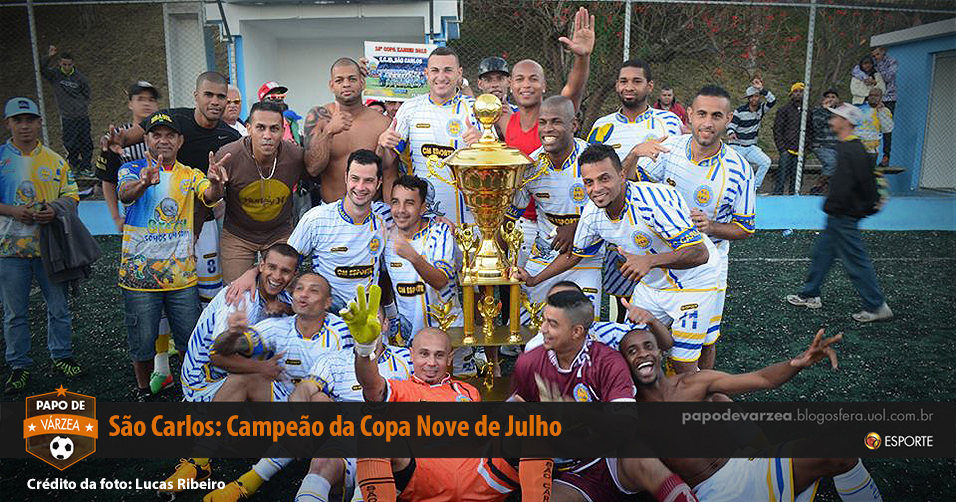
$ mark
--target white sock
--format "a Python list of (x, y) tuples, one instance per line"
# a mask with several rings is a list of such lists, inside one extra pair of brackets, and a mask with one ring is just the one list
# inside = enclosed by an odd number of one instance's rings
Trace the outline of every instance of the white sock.
[(331, 485), (325, 478), (313, 473), (310, 473), (305, 476), (295, 497), (295, 502), (328, 502)]
[(252, 468), (264, 481), (268, 481), (269, 479), (292, 461), (292, 458), (261, 458)]
[(871, 502), (883, 500), (877, 486), (867, 470), (863, 465), (860, 459), (855, 466), (847, 472), (833, 477), (834, 483), (840, 498), (844, 502)]
[(167, 352), (161, 352), (155, 354), (154, 359), (154, 371), (159, 374), (164, 375), (170, 375), (169, 357)]

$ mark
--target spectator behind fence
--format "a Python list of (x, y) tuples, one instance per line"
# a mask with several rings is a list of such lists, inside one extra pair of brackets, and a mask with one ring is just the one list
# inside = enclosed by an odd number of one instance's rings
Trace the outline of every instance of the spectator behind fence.
[[(100, 153), (96, 160), (95, 176), (101, 180), (104, 199), (118, 232), (122, 233), (124, 220), (118, 209), (116, 190), (117, 173), (121, 164), (144, 158), (146, 154), (146, 144), (142, 141), (131, 144), (121, 148), (117, 145), (109, 146), (109, 134), (102, 136), (100, 143)], [(132, 120), (122, 126), (117, 130), (127, 130), (134, 124), (139, 124), (158, 109), (159, 91), (149, 82), (141, 80), (131, 85), (126, 93)]]
[[(882, 99), (883, 105), (887, 107), (891, 113), (895, 113), (895, 106), (897, 98), (896, 79), (898, 64), (896, 59), (886, 55), (886, 49), (882, 47), (872, 49), (871, 54), (878, 72), (882, 77), (886, 86)], [(892, 133), (886, 132), (883, 138), (883, 156), (879, 165), (886, 168), (889, 164), (889, 160), (891, 149), (891, 143)]]
[(861, 122), (856, 128), (856, 133), (860, 138), (869, 154), (873, 155), (875, 161), (879, 159), (878, 154), (881, 141), (886, 142), (894, 126), (892, 113), (882, 100), (882, 93), (878, 87), (870, 90), (866, 101), (858, 107), (864, 116)]
[(873, 266), (866, 252), (858, 226), (861, 219), (877, 212), (881, 205), (872, 159), (861, 141), (854, 134), (854, 127), (862, 122), (863, 114), (857, 107), (843, 103), (839, 108), (830, 108), (833, 115), (830, 123), (840, 142), (836, 146), (837, 164), (823, 208), (827, 216), (826, 228), (817, 238), (812, 255), (812, 260), (805, 284), (798, 294), (786, 296), (790, 304), (816, 309), (823, 306), (820, 298), (821, 288), (836, 257), (840, 257), (855, 288), (863, 300), (865, 310), (851, 315), (857, 322), (870, 322), (890, 319), (894, 315), (888, 306), (878, 283)]
[(489, 93), (494, 95), (499, 98), (503, 107), (509, 108), (513, 114), (518, 111), (518, 107), (510, 102), (508, 98), (508, 94), (511, 82), (511, 76), (508, 65), (506, 60), (500, 57), (494, 56), (482, 59), (479, 64), (478, 73), (478, 88), (481, 93)]
[[(790, 101), (779, 110), (775, 117), (773, 128), (774, 142), (779, 154), (779, 163), (775, 178), (775, 194), (788, 194), (791, 183), (795, 183), (794, 179), (800, 146), (801, 119), (803, 98), (805, 83), (797, 82), (790, 87)], [(794, 193), (799, 193), (799, 187), (793, 186)]]
[(850, 87), (852, 98), (852, 104), (859, 105), (865, 101), (869, 93), (872, 88), (878, 88), (885, 92), (886, 86), (882, 76), (877, 70), (874, 62), (871, 56), (864, 56), (851, 72)]
[(228, 85), (226, 104), (222, 117), (223, 122), (236, 130), (244, 137), (248, 135), (248, 131), (244, 123), (240, 118), (242, 102), (242, 95), (238, 88), (232, 85)]
[(295, 185), (303, 176), (305, 169), (302, 147), (282, 140), (283, 130), (282, 108), (277, 102), (262, 101), (253, 105), (249, 117), (249, 136), (220, 148), (216, 159), (229, 158), (223, 164), (227, 176), (225, 214), (220, 246), (224, 282), (230, 283), (256, 263), (258, 254), (275, 244), (285, 242), (292, 231), (292, 192)]
[(655, 103), (653, 108), (672, 112), (681, 119), (683, 133), (689, 133), (688, 118), (686, 110), (678, 101), (673, 89), (666, 85), (662, 87), (659, 97)]
[(208, 178), (200, 170), (184, 165), (176, 159), (184, 140), (179, 125), (171, 115), (161, 110), (148, 118), (145, 125), (145, 135), (148, 151), (146, 158), (124, 164), (119, 171), (118, 197), (127, 207), (119, 271), (119, 282), (124, 298), (128, 343), (137, 385), (136, 400), (146, 400), (151, 394), (150, 383), (160, 316), (165, 311), (177, 350), (185, 354), (188, 339), (200, 315), (193, 231), (194, 199), (198, 198), (207, 208), (217, 204), (222, 198), (226, 178), (222, 164), (229, 159), (228, 154), (217, 162), (208, 161)]
[(821, 173), (815, 185), (810, 190), (810, 194), (826, 194), (828, 183), (836, 164), (836, 154), (835, 147), (838, 140), (829, 123), (832, 114), (827, 108), (836, 108), (840, 104), (838, 91), (832, 88), (823, 93), (821, 105), (813, 109), (810, 116), (810, 128), (807, 135), (810, 139), (810, 147), (821, 163)]
[(39, 226), (50, 224), (57, 215), (50, 202), (75, 204), (78, 200), (78, 190), (67, 162), (51, 149), (42, 145), (38, 139), (41, 126), (40, 108), (29, 98), (15, 97), (5, 103), (4, 122), (12, 137), (0, 147), (0, 278), (4, 318), (5, 360), (12, 370), (4, 388), (5, 393), (21, 392), (28, 384), (32, 363), (29, 354), (31, 344), (29, 310), (32, 283), (35, 276), (47, 307), (47, 344), (54, 366), (70, 378), (82, 370), (73, 357), (71, 339), (71, 314), (67, 301), (67, 284), (52, 282), (45, 271), (40, 257)]
[(728, 130), (729, 144), (743, 156), (756, 170), (755, 187), (759, 193), (763, 180), (770, 168), (771, 160), (757, 145), (759, 131), (762, 119), (767, 112), (776, 102), (776, 98), (769, 90), (765, 89), (760, 78), (754, 78), (750, 87), (746, 90), (745, 98), (749, 101), (735, 110)]
[(63, 144), (68, 154), (66, 161), (78, 173), (90, 172), (92, 165), (92, 153), (93, 147), (90, 134), (90, 122), (88, 112), (88, 106), (90, 99), (90, 86), (87, 78), (75, 68), (73, 56), (68, 52), (60, 53), (59, 64), (54, 67), (50, 66), (57, 54), (56, 46), (50, 45), (47, 56), (40, 59), (41, 75), (48, 80), (54, 89), (54, 93), (61, 118)]

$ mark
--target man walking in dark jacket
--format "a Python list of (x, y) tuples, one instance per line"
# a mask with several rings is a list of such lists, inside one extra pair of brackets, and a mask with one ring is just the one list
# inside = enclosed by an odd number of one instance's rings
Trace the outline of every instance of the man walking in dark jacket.
[(840, 141), (836, 146), (837, 158), (836, 168), (830, 183), (830, 190), (823, 207), (828, 216), (825, 230), (817, 238), (806, 282), (800, 293), (785, 297), (789, 303), (814, 309), (821, 307), (820, 290), (834, 259), (840, 257), (852, 282), (863, 300), (864, 310), (851, 316), (860, 323), (891, 319), (893, 314), (886, 303), (877, 280), (873, 267), (864, 247), (858, 227), (860, 219), (875, 213), (882, 205), (874, 172), (874, 161), (854, 132), (854, 128), (863, 119), (862, 112), (855, 106), (845, 103), (836, 108), (829, 108), (833, 115), (829, 122)]
[[(775, 194), (786, 194), (794, 180), (798, 157), (801, 123), (803, 95), (805, 84), (801, 82), (796, 82), (790, 88), (790, 101), (781, 109), (777, 113), (773, 127), (773, 135), (775, 144), (779, 154), (779, 163), (775, 178)], [(794, 187), (794, 193), (799, 192), (799, 187)]]
[(90, 97), (90, 87), (87, 78), (75, 68), (72, 54), (65, 52), (60, 55), (58, 65), (51, 68), (50, 64), (57, 55), (57, 47), (50, 45), (47, 56), (41, 60), (41, 73), (53, 87), (61, 119), (63, 144), (68, 153), (67, 162), (77, 173), (91, 172), (92, 145), (88, 109)]

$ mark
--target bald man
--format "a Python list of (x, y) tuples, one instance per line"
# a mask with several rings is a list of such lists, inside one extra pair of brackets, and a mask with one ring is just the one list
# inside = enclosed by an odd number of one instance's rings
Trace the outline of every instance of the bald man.
[(345, 180), (347, 159), (352, 152), (359, 149), (373, 150), (383, 158), (383, 179), (382, 192), (384, 199), (389, 202), (392, 184), (397, 177), (396, 154), (390, 149), (377, 148), (378, 136), (389, 127), (391, 120), (386, 116), (363, 104), (362, 95), (365, 88), (365, 78), (357, 62), (349, 58), (341, 58), (332, 63), (329, 87), (334, 96), (334, 102), (325, 105), (313, 107), (307, 115), (304, 125), (304, 142), (306, 150), (306, 164), (310, 172), (318, 171), (321, 181), (320, 192), (323, 203), (330, 203), (342, 199), (346, 192)]
[(583, 260), (576, 266), (543, 282), (533, 282), (533, 277), (554, 261), (569, 259), (574, 235), (581, 212), (588, 200), (578, 163), (578, 157), (588, 145), (585, 141), (573, 136), (578, 127), (573, 100), (564, 96), (552, 96), (543, 101), (539, 109), (538, 129), (541, 146), (531, 154), (536, 163), (534, 173), (543, 170), (542, 174), (516, 192), (512, 207), (506, 214), (506, 219), (517, 220), (532, 199), (536, 204), (538, 215), (535, 241), (525, 268), (518, 268), (518, 273), (525, 282), (530, 300), (535, 303), (545, 301), (548, 290), (558, 281), (571, 281), (579, 285), (594, 306), (595, 319), (599, 314), (601, 299), (601, 258), (597, 255)]
[(239, 132), (242, 137), (248, 136), (248, 131), (246, 127), (239, 118), (241, 113), (242, 101), (241, 91), (235, 86), (229, 84), (227, 92), (226, 105), (222, 117), (223, 122)]

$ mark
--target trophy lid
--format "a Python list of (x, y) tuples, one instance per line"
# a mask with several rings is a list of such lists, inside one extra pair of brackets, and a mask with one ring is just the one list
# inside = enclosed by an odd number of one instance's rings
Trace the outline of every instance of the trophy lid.
[(491, 94), (482, 94), (476, 98), (473, 109), (475, 116), (482, 125), (483, 134), (480, 140), (472, 145), (455, 151), (444, 162), (449, 165), (474, 166), (486, 165), (491, 166), (520, 165), (533, 164), (533, 160), (518, 149), (507, 146), (498, 140), (493, 127), (501, 114), (502, 103), (497, 97)]

